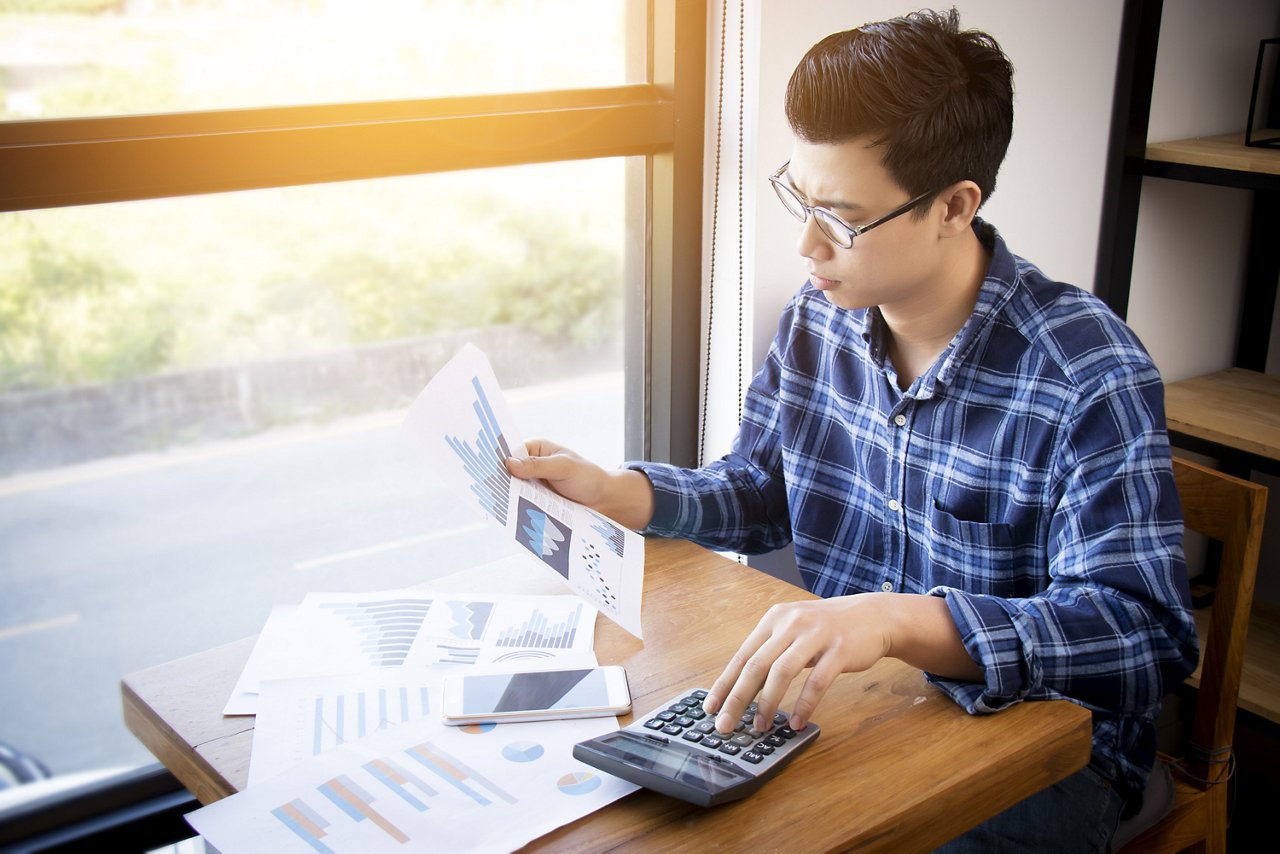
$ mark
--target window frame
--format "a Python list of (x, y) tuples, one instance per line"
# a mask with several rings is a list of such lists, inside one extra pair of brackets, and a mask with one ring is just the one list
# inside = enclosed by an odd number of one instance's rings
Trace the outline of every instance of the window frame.
[[(696, 465), (700, 348), (703, 166), (708, 4), (689, 0), (627, 0), (628, 63), (637, 85), (502, 95), (127, 116), (0, 122), (0, 212), (601, 157), (627, 157), (626, 311), (642, 321), (626, 325), (626, 456)], [(132, 826), (134, 839), (156, 823), (161, 808), (143, 807), (159, 791), (178, 791), (181, 785), (157, 765), (139, 770), (147, 784), (131, 782), (137, 774), (107, 780), (2, 816), (18, 836), (87, 819), (96, 827), (111, 816)]]

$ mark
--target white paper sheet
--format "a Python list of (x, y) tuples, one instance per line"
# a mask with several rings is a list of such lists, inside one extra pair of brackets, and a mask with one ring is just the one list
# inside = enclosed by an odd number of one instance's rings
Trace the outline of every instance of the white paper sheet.
[(644, 557), (644, 538), (579, 504), (565, 500), (540, 483), (512, 479), (502, 462), (507, 457), (526, 453), (488, 360), (478, 348), (467, 344), (426, 386), (409, 410), (403, 431), (439, 476), (447, 479), (467, 502), (543, 565), (554, 570), (573, 591), (634, 636), (642, 638), (641, 617)]
[(580, 818), (634, 790), (635, 786), (577, 761), (571, 755), (573, 743), (616, 729), (616, 718), (605, 718), (448, 728), (430, 716), (410, 721), (324, 753), (246, 790), (187, 815), (189, 823), (223, 854), (242, 852), (420, 851), (510, 851), (562, 825)]
[(259, 685), (264, 680), (339, 675), (375, 668), (401, 668), (420, 673), (429, 668), (489, 664), (542, 666), (565, 656), (593, 655), (596, 609), (573, 595), (529, 595), (483, 596), (418, 587), (365, 593), (309, 593), (299, 605), (273, 608), (223, 712), (227, 715), (256, 714), (259, 708)]

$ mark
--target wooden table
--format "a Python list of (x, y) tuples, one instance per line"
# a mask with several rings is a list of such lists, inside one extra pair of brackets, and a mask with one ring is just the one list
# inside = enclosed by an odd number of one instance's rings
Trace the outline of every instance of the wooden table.
[[(1086, 765), (1091, 747), (1091, 713), (1066, 701), (1024, 703), (992, 716), (969, 716), (908, 665), (887, 658), (865, 673), (841, 676), (814, 715), (823, 730), (817, 742), (774, 780), (749, 799), (706, 810), (643, 790), (533, 842), (529, 849), (561, 851), (636, 850), (826, 850), (840, 848), (898, 852), (930, 849)], [(600, 663), (626, 666), (636, 711), (643, 712), (688, 688), (709, 685), (770, 603), (812, 597), (807, 592), (686, 542), (651, 539), (647, 544), (643, 643), (601, 616), (597, 624), (596, 651)], [(247, 784), (253, 717), (224, 717), (220, 713), (254, 644), (248, 639), (129, 675), (122, 682), (125, 720), (131, 731), (205, 804), (234, 793)], [(526, 579), (481, 579), (468, 572), (449, 578), (448, 587), (476, 592), (565, 592), (531, 566)]]

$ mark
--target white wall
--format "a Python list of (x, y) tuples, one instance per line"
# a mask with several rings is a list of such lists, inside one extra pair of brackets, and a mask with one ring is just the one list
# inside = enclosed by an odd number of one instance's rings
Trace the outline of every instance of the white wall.
[[(987, 30), (1000, 42), (1016, 68), (1014, 136), (995, 193), (981, 214), (999, 228), (1013, 251), (1038, 264), (1048, 275), (1092, 290), (1121, 14), (1119, 0), (955, 0), (963, 26)], [(1128, 319), (1169, 382), (1222, 368), (1232, 364), (1249, 197), (1241, 191), (1148, 178), (1144, 183)], [(783, 92), (792, 69), (812, 43), (831, 32), (915, 10), (923, 3), (894, 0), (749, 0), (746, 4), (743, 124), (744, 318), (745, 376), (761, 362), (783, 304), (803, 281), (803, 267), (793, 248), (797, 228), (767, 188), (767, 175), (790, 155), (791, 136), (782, 111)], [(1149, 136), (1153, 140), (1224, 133), (1243, 128), (1258, 39), (1280, 35), (1280, 6), (1273, 0), (1165, 0)], [(739, 28), (736, 9), (729, 10), (717, 266), (717, 311), (708, 431), (710, 454), (726, 447), (738, 419), (741, 391), (737, 386), (737, 155)], [(717, 63), (709, 62), (708, 215), (713, 177)], [(719, 49), (719, 3), (711, 2), (711, 49)]]
[[(1122, 9), (1116, 0), (955, 0), (964, 27), (986, 30), (1000, 42), (1015, 67), (1014, 137), (995, 192), (981, 214), (1000, 229), (1013, 251), (1035, 262), (1050, 276), (1091, 288), (1097, 248), (1103, 173)], [(804, 269), (793, 248), (798, 229), (769, 189), (766, 176), (789, 157), (791, 137), (783, 112), (783, 94), (792, 69), (811, 45), (829, 33), (913, 11), (926, 4), (891, 0), (755, 0), (747, 3), (745, 136), (746, 316), (747, 379), (763, 358), (784, 303), (804, 281)], [(736, 113), (724, 122), (717, 268), (715, 349), (708, 429), (710, 456), (718, 455), (732, 438), (742, 397), (736, 386), (736, 273), (735, 247), (727, 243), (736, 237), (736, 153)], [(736, 111), (738, 22), (736, 10), (730, 9), (727, 44), (726, 103)], [(711, 54), (708, 109), (709, 137), (714, 137), (717, 84), (715, 53)], [(719, 49), (719, 3), (711, 3), (711, 50)], [(708, 198), (713, 184), (714, 148), (708, 147)]]

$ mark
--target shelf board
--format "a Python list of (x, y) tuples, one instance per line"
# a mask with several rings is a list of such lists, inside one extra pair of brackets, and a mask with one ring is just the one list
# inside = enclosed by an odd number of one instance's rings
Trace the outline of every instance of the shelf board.
[(1280, 462), (1280, 378), (1239, 368), (1232, 369), (1168, 384), (1165, 390), (1166, 411), (1169, 431)]
[[(1223, 170), (1260, 175), (1280, 176), (1280, 148), (1244, 146), (1244, 133), (1242, 131), (1225, 135), (1160, 142), (1148, 143), (1145, 156), (1148, 161)], [(1272, 131), (1259, 131), (1259, 137), (1270, 137), (1280, 132)]]
[[(1238, 703), (1238, 707), (1276, 723), (1280, 723), (1280, 608), (1269, 604), (1255, 601), (1248, 630)], [(1203, 643), (1208, 627), (1208, 608), (1196, 611), (1197, 629)], [(1198, 688), (1200, 670), (1199, 665), (1188, 683)]]

